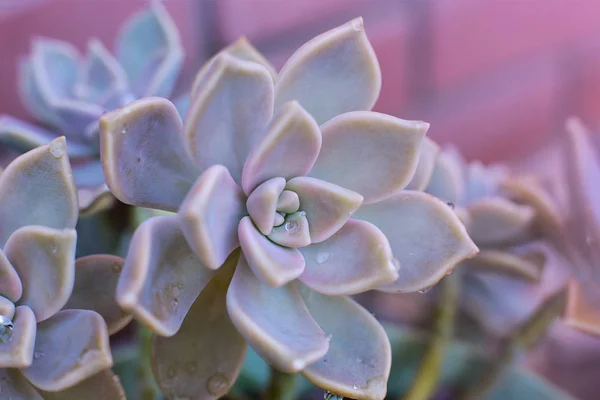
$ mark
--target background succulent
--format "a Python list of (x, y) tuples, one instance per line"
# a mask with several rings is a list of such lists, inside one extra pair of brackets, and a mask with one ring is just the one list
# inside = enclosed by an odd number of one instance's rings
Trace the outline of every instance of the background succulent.
[[(85, 276), (91, 273), (106, 292), (114, 291), (118, 274), (110, 279), (103, 271), (119, 260), (109, 256), (92, 256), (75, 262), (76, 233), (74, 229), (78, 214), (77, 194), (67, 156), (65, 138), (61, 137), (16, 158), (0, 175), (0, 285), (0, 371), (3, 397), (31, 399), (76, 399), (77, 391), (89, 393), (89, 398), (120, 399), (122, 390), (118, 381), (108, 368), (112, 366), (106, 323), (102, 315), (84, 306), (100, 299), (90, 299), (89, 285), (85, 285)], [(130, 318), (122, 314), (113, 317), (107, 312), (103, 312), (113, 331), (123, 326)], [(119, 309), (114, 300), (99, 306), (107, 308), (112, 304)]]
[(44, 127), (35, 126), (8, 116), (0, 116), (0, 142), (8, 148), (22, 152), (49, 142), (54, 138), (62, 135), (67, 136), (75, 181), (79, 190), (79, 201), (82, 212), (90, 212), (107, 207), (113, 201), (105, 184), (99, 157), (98, 119), (104, 112), (126, 104), (136, 98), (154, 95), (168, 97), (172, 92), (183, 63), (183, 52), (177, 28), (160, 1), (154, 1), (150, 7), (132, 17), (123, 25), (117, 39), (114, 57), (98, 39), (89, 40), (86, 56), (82, 57), (74, 46), (67, 42), (39, 37), (33, 41), (31, 53), (21, 61), (19, 86), (22, 99), (32, 114)]
[(454, 209), (464, 223), (470, 236), (481, 250), (477, 256), (462, 263), (458, 271), (462, 278), (461, 303), (466, 310), (472, 313), (489, 329), (498, 334), (507, 334), (532, 314), (548, 295), (559, 289), (564, 282), (566, 274), (559, 257), (546, 239), (552, 239), (559, 226), (559, 216), (555, 202), (541, 184), (528, 176), (515, 176), (503, 165), (485, 165), (476, 161), (467, 163), (455, 149), (449, 148), (441, 151), (435, 143), (429, 141), (422, 144), (418, 170), (411, 184), (417, 189), (425, 190), (446, 202)]
[(384, 398), (391, 360), (388, 338), (373, 316), (346, 296), (375, 288), (388, 291), (416, 291), (432, 285), (457, 263), (478, 252), (457, 217), (444, 203), (423, 192), (401, 191), (411, 179), (417, 165), (418, 149), (429, 124), (418, 121), (406, 121), (370, 111), (377, 98), (382, 82), (378, 64), (359, 18), (318, 36), (300, 48), (278, 74), (246, 40), (238, 41), (211, 60), (198, 74), (184, 124), (171, 101), (158, 98), (141, 99), (101, 117), (102, 160), (108, 184), (115, 196), (125, 203), (168, 211), (178, 211), (178, 215), (154, 217), (143, 223), (134, 234), (117, 292), (118, 303), (161, 336), (153, 342), (154, 374), (169, 399), (193, 396), (215, 398), (225, 394), (239, 373), (248, 343), (272, 365), (284, 372), (301, 372), (319, 387), (353, 398)]

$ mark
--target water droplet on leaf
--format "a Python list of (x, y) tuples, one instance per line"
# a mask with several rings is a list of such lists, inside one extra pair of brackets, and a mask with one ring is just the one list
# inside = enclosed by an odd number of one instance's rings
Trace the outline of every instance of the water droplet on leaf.
[(49, 149), (51, 154), (56, 158), (60, 158), (65, 155), (65, 151), (64, 147), (61, 142), (55, 141), (50, 144)]
[(331, 340), (333, 335), (330, 333), (328, 334), (326, 334), (326, 338), (329, 340)]
[(0, 342), (3, 343), (7, 343), (11, 341), (14, 327), (13, 321), (8, 318), (3, 316), (0, 316)]
[(424, 294), (428, 292), (432, 289), (433, 286), (429, 286), (431, 287), (427, 287), (418, 291), (420, 293)]
[(290, 233), (296, 233), (299, 231), (300, 227), (297, 221), (293, 220), (291, 220), (285, 223), (285, 230)]
[(217, 373), (210, 377), (207, 383), (207, 388), (208, 392), (214, 395), (220, 395), (224, 393), (227, 389), (228, 385), (228, 380), (223, 374)]
[(321, 251), (317, 253), (316, 258), (316, 262), (319, 264), (323, 264), (330, 260), (331, 256), (331, 253), (326, 251)]

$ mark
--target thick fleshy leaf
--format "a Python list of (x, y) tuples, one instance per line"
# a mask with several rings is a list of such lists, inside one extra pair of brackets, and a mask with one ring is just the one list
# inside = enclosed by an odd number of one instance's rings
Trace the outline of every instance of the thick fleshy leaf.
[(468, 232), (475, 242), (481, 245), (487, 245), (511, 243), (516, 243), (528, 238), (532, 233), (532, 226), (535, 216), (535, 212), (532, 207), (525, 205), (520, 205), (500, 197), (487, 197), (479, 200), (468, 207), (469, 217)]
[(192, 101), (184, 125), (185, 134), (197, 164), (203, 170), (217, 163), (226, 166), (237, 183), (241, 184), (242, 169), (249, 153), (264, 135), (267, 124), (272, 117), (273, 107), (273, 81), (267, 70), (259, 64), (240, 60), (225, 53), (218, 56), (215, 60), (198, 88), (198, 92)]
[(0, 295), (5, 297), (14, 302), (18, 301), (21, 298), (23, 291), (21, 280), (16, 271), (4, 253), (0, 248)]
[(474, 258), (470, 259), (467, 263), (470, 269), (480, 272), (486, 272), (504, 275), (532, 282), (536, 282), (540, 279), (542, 271), (541, 266), (532, 259), (527, 257), (527, 255), (521, 256), (507, 251), (491, 249), (486, 249), (477, 254)]
[(116, 288), (124, 263), (122, 258), (110, 255), (93, 255), (76, 259), (76, 265), (75, 281), (73, 292), (63, 309), (84, 309), (98, 312), (104, 319), (108, 327), (108, 332), (112, 335), (128, 324), (132, 317), (122, 311), (116, 300)]
[(260, 282), (251, 272), (244, 257), (240, 256), (238, 264), (227, 294), (227, 309), (232, 320), (237, 329), (253, 348), (258, 353), (269, 363), (278, 369), (285, 372), (297, 372), (324, 356), (327, 352), (329, 345), (328, 339), (309, 313), (296, 287), (289, 285), (278, 288), (273, 288)]
[(38, 84), (38, 80), (33, 71), (31, 59), (24, 58), (18, 61), (18, 83), (17, 87), (20, 98), (31, 114), (41, 121), (53, 126), (59, 126), (59, 119), (52, 107), (45, 99)]
[(600, 313), (598, 310), (587, 297), (585, 292), (581, 285), (576, 281), (573, 280), (569, 283), (567, 293), (567, 301), (564, 318), (567, 325), (596, 336), (600, 336)]
[(206, 170), (193, 186), (181, 206), (179, 213), (181, 220), (181, 228), (189, 244), (205, 266), (211, 269), (219, 268), (235, 248), (239, 247), (239, 241), (237, 235), (237, 226), (242, 217), (246, 214), (245, 203), (245, 196), (225, 167), (220, 165), (216, 165)]
[(351, 111), (370, 110), (377, 100), (381, 87), (381, 73), (375, 53), (365, 33), (362, 18), (356, 18), (350, 22), (319, 35), (302, 46), (294, 53), (282, 68), (276, 81), (276, 107), (278, 108), (288, 101), (296, 100), (321, 124), (337, 115)]
[(2, 316), (9, 319), (12, 319), (14, 315), (15, 311), (15, 303), (5, 297), (1, 296), (0, 297), (0, 316)]
[(330, 237), (342, 227), (350, 217), (360, 206), (363, 199), (361, 195), (355, 192), (325, 181), (309, 177), (297, 177), (287, 182), (286, 189), (296, 193), (299, 197), (300, 203), (300, 210), (306, 213), (306, 217), (309, 224), (310, 236), (312, 243), (317, 243), (325, 240)]
[(25, 305), (32, 309), (38, 322), (48, 319), (64, 306), (72, 292), (75, 274), (75, 255), (76, 233), (74, 229), (57, 230), (41, 226), (26, 226), (18, 230), (9, 238), (4, 249), (6, 256), (14, 267), (23, 285), (23, 294), (19, 301), (20, 305)]
[(276, 211), (282, 213), (292, 213), (298, 211), (300, 206), (299, 196), (296, 193), (289, 190), (284, 190), (279, 197), (276, 207)]
[(0, 371), (0, 381), (2, 384), (1, 388), (2, 398), (10, 400), (45, 400), (25, 378), (18, 369), (2, 368)]
[(31, 366), (23, 371), (24, 375), (34, 386), (45, 391), (55, 392), (64, 390), (81, 382), (104, 370), (112, 367), (112, 358), (109, 343), (106, 324), (98, 313), (88, 310), (62, 310), (48, 320), (38, 324), (35, 345), (34, 361)]
[(175, 336), (167, 338), (156, 336), (153, 343), (152, 360), (153, 372), (164, 394), (170, 399), (195, 398), (200, 399), (217, 399), (227, 393), (235, 381), (242, 366), (247, 347), (243, 338), (236, 330), (229, 317), (226, 307), (226, 291), (240, 252), (236, 252), (228, 261), (228, 265), (223, 267), (200, 294), (189, 311), (181, 328)]
[(273, 228), (273, 229), (267, 237), (272, 241), (282, 246), (293, 248), (299, 248), (307, 246), (311, 244), (311, 239), (309, 223), (306, 217), (306, 213), (304, 211), (301, 211), (286, 215), (282, 224)]
[(240, 37), (233, 43), (222, 50), (205, 63), (196, 75), (191, 92), (193, 97), (197, 94), (198, 90), (205, 78), (214, 60), (221, 54), (226, 53), (239, 59), (257, 63), (265, 67), (274, 80), (275, 80), (277, 74), (275, 69), (263, 55), (258, 50), (253, 47), (245, 37)]
[(398, 266), (394, 263), (391, 249), (387, 239), (380, 230), (368, 222), (357, 220), (350, 220), (328, 240), (300, 249), (306, 261), (306, 267), (299, 279), (306, 285), (316, 291), (330, 296), (345, 295), (350, 295), (364, 292), (373, 288), (380, 284), (394, 282), (398, 277)]
[(33, 43), (32, 47), (31, 64), (32, 71), (42, 97), (47, 104), (53, 105), (61, 99), (67, 99), (73, 96), (74, 90), (78, 77), (79, 62), (77, 49), (68, 42), (45, 38), (36, 38)]
[(289, 180), (295, 177), (306, 175), (312, 168), (318, 157), (322, 141), (321, 133), (315, 120), (295, 100), (285, 104), (269, 124), (266, 134), (254, 148), (245, 163), (242, 175), (242, 185), (245, 193), (249, 194), (259, 185), (272, 178), (279, 177)]
[(79, 201), (80, 217), (83, 217), (91, 215), (110, 208), (116, 201), (110, 190), (106, 184), (102, 184), (95, 187), (83, 187), (79, 188), (78, 193)]
[(93, 126), (97, 123), (98, 118), (106, 111), (98, 105), (71, 99), (61, 99), (56, 101), (53, 107), (60, 121), (60, 131), (68, 137), (70, 141), (83, 142), (87, 142), (86, 144), (93, 148), (97, 144), (87, 140), (94, 136), (88, 130), (93, 130)]
[(385, 331), (373, 316), (357, 303), (346, 297), (333, 297), (325, 296), (309, 290), (301, 292), (311, 314), (330, 338), (329, 350), (325, 356), (318, 361), (306, 367), (302, 372), (305, 377), (320, 388), (342, 396), (354, 399), (381, 400), (385, 397), (388, 379), (391, 366), (391, 347)]
[(34, 357), (34, 344), (36, 341), (36, 319), (32, 310), (26, 306), (20, 306), (16, 308), (13, 323), (14, 327), (12, 331), (11, 339), (5, 343), (0, 341), (0, 368), (24, 368), (30, 366)]
[(561, 228), (561, 223), (562, 219), (557, 205), (548, 192), (544, 190), (540, 183), (535, 180), (525, 177), (523, 178), (508, 178), (503, 180), (500, 185), (501, 192), (505, 194), (510, 198), (520, 203), (525, 204), (533, 208), (536, 214), (535, 223), (540, 232), (552, 236), (556, 234)]
[(597, 183), (600, 182), (600, 160), (597, 153), (597, 148), (590, 138), (590, 134), (580, 120), (572, 118), (567, 121), (566, 177), (570, 183), (568, 192), (569, 204), (568, 228), (571, 239), (581, 254), (586, 257), (589, 264), (596, 266), (600, 264), (600, 250), (598, 244), (600, 240), (600, 191)]
[(426, 189), (432, 177), (433, 172), (440, 149), (439, 145), (427, 137), (424, 137), (421, 144), (418, 164), (413, 177), (410, 182), (406, 187), (407, 190), (413, 190), (422, 191)]
[(58, 229), (74, 228), (76, 223), (78, 214), (77, 195), (66, 151), (65, 137), (54, 140), (49, 144), (37, 148), (16, 158), (4, 171), (0, 176), (0, 248), (4, 245), (11, 234), (21, 227), (29, 225), (40, 225)]
[(79, 96), (89, 102), (102, 105), (113, 95), (117, 92), (124, 93), (127, 89), (127, 75), (118, 62), (110, 53), (98, 39), (91, 39), (88, 43), (88, 52), (83, 67), (83, 74), (82, 79), (78, 86)]
[(464, 226), (449, 206), (445, 203), (427, 193), (412, 191), (404, 191), (382, 202), (363, 206), (355, 213), (355, 217), (373, 223), (385, 234), (389, 241), (394, 257), (400, 262), (399, 278), (393, 283), (380, 286), (380, 290), (392, 292), (412, 292), (425, 289), (435, 284), (456, 266), (460, 262), (477, 254), (478, 248), (469, 237)]
[(252, 222), (251, 217), (244, 217), (241, 221), (238, 228), (238, 233), (242, 252), (248, 265), (259, 279), (271, 286), (276, 287), (281, 286), (298, 277), (304, 269), (305, 263), (301, 253), (296, 248), (284, 247), (273, 242), (259, 232)]
[(407, 121), (387, 115), (373, 112), (350, 112), (336, 117), (321, 126), (323, 141), (319, 156), (310, 176), (336, 184), (364, 195), (364, 203), (370, 203), (382, 200), (404, 188), (411, 181), (417, 166), (421, 142), (430, 125), (421, 121)]
[(426, 190), (426, 192), (446, 202), (457, 205), (462, 203), (464, 197), (463, 193), (465, 184), (464, 180), (462, 159), (458, 158), (453, 152), (445, 150), (438, 155), (432, 175)]
[(205, 267), (188, 244), (180, 228), (178, 216), (160, 216), (149, 219), (140, 225), (133, 236), (126, 261), (117, 288), (116, 300), (122, 308), (131, 313), (141, 322), (158, 334), (164, 336), (171, 336), (176, 333), (189, 309), (200, 292), (213, 276), (213, 271)]
[(268, 180), (262, 183), (255, 189), (251, 192), (247, 200), (246, 205), (247, 211), (254, 223), (263, 235), (268, 235), (274, 227), (274, 214), (275, 216), (279, 198), (285, 188), (286, 182), (285, 178), (277, 177)]
[(178, 76), (181, 70), (184, 58), (183, 50), (177, 27), (164, 6), (160, 1), (153, 1), (151, 7), (135, 15), (124, 24), (119, 33), (117, 40), (116, 52), (117, 58), (127, 74), (133, 90), (139, 97), (146, 96), (154, 96), (169, 97), (175, 85)]
[(176, 211), (199, 174), (193, 163), (184, 143), (181, 120), (175, 106), (168, 100), (161, 98), (145, 98), (131, 103), (126, 106), (104, 115), (100, 121), (101, 148), (102, 162), (107, 184), (115, 196), (124, 203), (150, 208), (156, 208), (169, 211)]
[[(0, 115), (0, 143), (21, 152), (26, 152), (39, 146), (47, 144), (56, 138), (56, 134), (39, 127), (17, 119), (7, 115)], [(95, 154), (94, 149), (76, 142), (69, 142), (68, 151), (70, 157), (78, 157), (89, 156)]]
[(109, 370), (105, 370), (65, 390), (57, 392), (42, 392), (44, 400), (124, 400), (126, 399), (124, 390), (120, 382), (119, 377)]

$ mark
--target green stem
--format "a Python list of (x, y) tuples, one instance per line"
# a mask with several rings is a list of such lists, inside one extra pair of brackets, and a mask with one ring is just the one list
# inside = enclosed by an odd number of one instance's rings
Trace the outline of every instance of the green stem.
[(438, 303), (434, 312), (434, 318), (433, 335), (423, 358), (416, 377), (408, 391), (403, 397), (403, 400), (426, 400), (431, 398), (436, 391), (440, 377), (445, 353), (447, 347), (452, 337), (460, 287), (460, 278), (457, 274), (453, 274), (446, 277), (440, 282), (441, 290), (441, 294)]
[(271, 366), (271, 372), (270, 381), (265, 395), (266, 400), (294, 400), (294, 391), (297, 374), (290, 374), (282, 372)]
[(503, 375), (507, 368), (512, 364), (513, 360), (518, 353), (529, 350), (542, 338), (549, 328), (554, 320), (563, 312), (566, 296), (566, 290), (561, 290), (546, 300), (531, 317), (513, 331), (506, 340), (498, 356), (485, 374), (478, 379), (475, 384), (464, 393), (463, 400), (470, 400), (483, 399)]
[(151, 367), (151, 358), (152, 340), (153, 336), (152, 331), (143, 326), (138, 325), (137, 329), (138, 341), (140, 348), (140, 356), (138, 370), (140, 381), (140, 399), (145, 400), (156, 400), (161, 398), (160, 390), (154, 378)]

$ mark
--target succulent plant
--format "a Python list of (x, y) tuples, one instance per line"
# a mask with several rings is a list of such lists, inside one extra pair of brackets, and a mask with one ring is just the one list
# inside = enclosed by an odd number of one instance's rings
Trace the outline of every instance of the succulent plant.
[(66, 139), (62, 137), (15, 158), (0, 175), (0, 323), (0, 377), (2, 398), (21, 399), (42, 399), (42, 393), (49, 392), (43, 398), (77, 399), (73, 391), (83, 390), (92, 398), (102, 390), (105, 394), (112, 390), (114, 395), (102, 399), (120, 399), (120, 385), (110, 370), (112, 359), (108, 342), (107, 324), (102, 315), (92, 310), (99, 306), (114, 331), (123, 326), (130, 317), (121, 314), (111, 315), (118, 306), (114, 300), (88, 308), (84, 306), (103, 299), (89, 299), (91, 286), (84, 281), (92, 275), (103, 291), (114, 292), (118, 275), (106, 273), (107, 269), (124, 261), (112, 256), (92, 256), (75, 261), (76, 223), (78, 215), (77, 194), (66, 152)]
[(300, 372), (323, 390), (357, 399), (384, 399), (391, 360), (389, 340), (374, 317), (347, 296), (373, 289), (397, 292), (417, 291), (434, 284), (462, 260), (478, 252), (456, 215), (442, 201), (420, 191), (403, 191), (417, 168), (419, 148), (429, 124), (419, 121), (407, 121), (371, 111), (382, 85), (378, 62), (364, 31), (361, 17), (316, 37), (298, 49), (278, 74), (248, 42), (241, 39), (214, 57), (201, 69), (192, 88), (190, 106), (183, 124), (173, 103), (159, 97), (138, 100), (103, 116), (100, 121), (102, 161), (109, 188), (124, 203), (178, 213), (154, 217), (142, 223), (134, 234), (117, 290), (118, 303), (158, 334), (153, 343), (153, 371), (167, 398), (217, 398), (226, 393), (238, 375), (248, 344), (270, 364), (284, 373)]
[(105, 111), (114, 109), (142, 96), (170, 96), (182, 66), (183, 53), (177, 29), (161, 2), (154, 1), (151, 7), (135, 15), (124, 24), (118, 36), (115, 57), (110, 53), (98, 39), (89, 40), (86, 56), (81, 57), (76, 48), (68, 42), (45, 38), (38, 38), (33, 41), (31, 54), (19, 63), (19, 87), (22, 99), (31, 113), (44, 127), (35, 126), (6, 115), (0, 117), (0, 144), (24, 152), (48, 142), (61, 135), (67, 136), (74, 177), (79, 191), (79, 201), (82, 212), (92, 212), (110, 205), (112, 200), (105, 183), (99, 158), (98, 119)]
[(549, 167), (547, 163), (537, 165), (536, 172), (546, 178), (545, 183), (552, 188), (562, 215), (558, 245), (572, 272), (572, 279), (569, 285), (568, 298), (564, 321), (569, 325), (592, 334), (600, 335), (600, 274), (597, 269), (600, 258), (600, 252), (598, 244), (600, 240), (600, 203), (597, 184), (600, 173), (600, 162), (598, 158), (598, 148), (587, 128), (579, 118), (571, 117), (566, 124), (566, 136), (558, 149), (559, 153), (550, 161), (563, 170), (549, 176), (547, 171)]
[(534, 312), (547, 296), (559, 288), (561, 282), (557, 277), (566, 275), (558, 269), (560, 264), (548, 240), (548, 232), (556, 232), (559, 225), (559, 217), (555, 202), (541, 184), (530, 177), (513, 175), (506, 166), (493, 164), (486, 166), (477, 161), (467, 163), (453, 147), (442, 151), (433, 143), (423, 143), (418, 170), (412, 183), (418, 189), (423, 189), (448, 203), (460, 217), (480, 251), (475, 257), (462, 263), (460, 269), (463, 279), (461, 302), (466, 310), (476, 316), (484, 326), (498, 334), (507, 334)]

